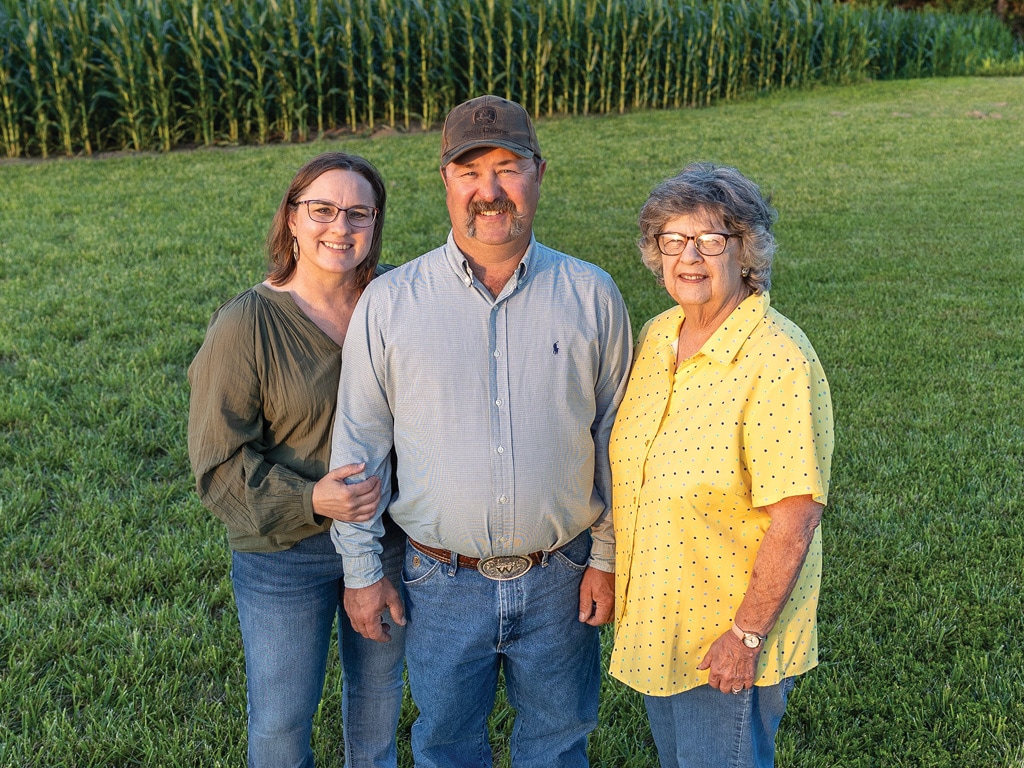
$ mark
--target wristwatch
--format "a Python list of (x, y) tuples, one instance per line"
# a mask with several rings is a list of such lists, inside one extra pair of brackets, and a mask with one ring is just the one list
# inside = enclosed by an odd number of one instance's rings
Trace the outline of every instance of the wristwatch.
[(767, 638), (766, 637), (755, 633), (747, 632), (741, 629), (734, 623), (732, 626), (732, 631), (741, 642), (747, 647), (752, 649), (759, 648)]

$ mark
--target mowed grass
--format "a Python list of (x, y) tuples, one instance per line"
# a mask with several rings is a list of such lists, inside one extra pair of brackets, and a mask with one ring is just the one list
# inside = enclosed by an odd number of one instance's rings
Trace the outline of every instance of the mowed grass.
[[(1024, 763), (1024, 513), (1024, 416), (1024, 79), (923, 80), (808, 90), (713, 108), (541, 121), (538, 132), (549, 163), (536, 230), (540, 240), (601, 265), (615, 275), (636, 327), (671, 302), (638, 260), (635, 217), (651, 187), (692, 159), (733, 164), (772, 191), (780, 216), (772, 303), (804, 328), (823, 360), (832, 385), (838, 431), (831, 498), (823, 523), (826, 564), (820, 615), (822, 665), (799, 682), (778, 738), (779, 766), (963, 766), (1017, 768)], [(448, 232), (434, 132), (314, 144), (0, 165), (0, 766), (239, 766), (244, 763), (245, 679), (223, 530), (193, 494), (185, 446), (188, 389), (184, 373), (218, 304), (262, 278), (262, 240), (280, 196), (297, 167), (320, 150), (339, 148), (371, 158), (389, 183), (385, 260), (399, 264), (440, 243)], [(594, 766), (654, 766), (656, 758), (639, 697), (607, 677), (591, 753)], [(333, 661), (314, 739), (319, 766), (341, 766), (340, 685)], [(503, 706), (492, 721), (496, 742), (505, 742), (512, 716)], [(408, 730), (415, 713), (408, 704), (400, 733), (401, 760), (409, 766)]]

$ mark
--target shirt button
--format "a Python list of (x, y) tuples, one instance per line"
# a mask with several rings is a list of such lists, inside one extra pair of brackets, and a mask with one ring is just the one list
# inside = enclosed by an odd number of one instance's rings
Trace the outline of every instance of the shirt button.
[(502, 405), (502, 400), (500, 399), (496, 399), (495, 401), (495, 405), (499, 407)]
[(500, 353), (497, 349), (493, 352), (493, 356), (496, 358), (500, 357)]
[(503, 504), (507, 503), (507, 495), (503, 495), (498, 498), (498, 503)]
[(497, 449), (496, 448), (498, 454), (502, 454), (504, 453), (504, 449), (503, 446), (498, 446)]

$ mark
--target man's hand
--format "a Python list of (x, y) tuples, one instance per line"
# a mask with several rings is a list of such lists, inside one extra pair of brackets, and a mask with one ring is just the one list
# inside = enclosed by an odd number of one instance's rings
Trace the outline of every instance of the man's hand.
[(314, 512), (319, 515), (344, 522), (354, 523), (370, 520), (376, 512), (380, 499), (380, 478), (374, 475), (367, 479), (356, 483), (346, 484), (345, 480), (364, 471), (366, 465), (361, 463), (342, 466), (332, 471), (319, 480), (313, 488), (312, 501)]
[(579, 620), (592, 626), (598, 626), (612, 621), (614, 610), (614, 592), (615, 574), (599, 570), (593, 567), (588, 567), (585, 571), (580, 585)]
[(389, 610), (392, 619), (401, 627), (406, 624), (404, 606), (398, 592), (388, 579), (385, 577), (366, 588), (355, 588), (345, 587), (344, 592), (344, 606), (353, 627), (357, 632), (366, 638), (380, 642), (390, 641), (390, 625), (386, 623), (384, 616)]
[(730, 628), (712, 643), (711, 647), (698, 666), (700, 670), (710, 669), (708, 684), (724, 693), (736, 693), (754, 685), (758, 658), (760, 653), (760, 648), (751, 649), (746, 647), (737, 637)]

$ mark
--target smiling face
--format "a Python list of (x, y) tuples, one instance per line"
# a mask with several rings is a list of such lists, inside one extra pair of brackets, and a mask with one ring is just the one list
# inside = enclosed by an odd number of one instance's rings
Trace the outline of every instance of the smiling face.
[(524, 253), (530, 241), (545, 164), (537, 165), (533, 159), (525, 159), (504, 148), (482, 148), (464, 153), (443, 168), (442, 173), (446, 189), (446, 201), (456, 242), (465, 254), (482, 261), (496, 261)]
[[(353, 227), (345, 213), (340, 213), (332, 223), (319, 223), (310, 218), (307, 205), (299, 204), (288, 216), (288, 227), (297, 242), (299, 252), (295, 275), (303, 279), (334, 280), (343, 277), (348, 278), (367, 256), (371, 246), (374, 230), (372, 226), (361, 228)], [(317, 177), (298, 197), (299, 201), (315, 200), (327, 202), (344, 209), (356, 206), (376, 207), (373, 189), (368, 181), (359, 174), (351, 171), (332, 169)]]
[[(681, 254), (673, 256), (661, 255), (665, 286), (669, 294), (683, 309), (687, 315), (698, 315), (702, 317), (724, 317), (749, 295), (750, 291), (742, 276), (738, 257), (741, 244), (740, 238), (730, 237), (723, 253), (716, 256), (704, 256), (698, 252), (693, 240), (689, 241)], [(730, 233), (718, 217), (705, 211), (699, 211), (694, 214), (686, 214), (671, 219), (661, 228), (661, 232), (672, 232), (692, 237), (708, 233)]]

